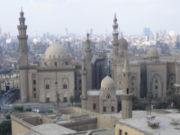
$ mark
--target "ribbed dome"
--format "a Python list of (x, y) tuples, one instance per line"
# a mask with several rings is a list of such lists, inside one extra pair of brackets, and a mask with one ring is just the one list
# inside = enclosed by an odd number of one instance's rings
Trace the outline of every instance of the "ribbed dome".
[(111, 77), (107, 76), (101, 81), (101, 89), (113, 89), (114, 87), (114, 82)]
[(119, 42), (121, 49), (126, 50), (128, 49), (128, 44), (127, 40), (122, 37), (123, 38), (119, 39)]
[(52, 44), (54, 45), (50, 45), (48, 49), (47, 47), (47, 49), (44, 56), (45, 59), (52, 59), (63, 58), (68, 56), (68, 53), (60, 46), (62, 45), (56, 44)]
[(157, 49), (158, 48), (150, 48), (148, 51), (147, 56), (150, 57), (158, 58), (159, 57), (159, 53)]

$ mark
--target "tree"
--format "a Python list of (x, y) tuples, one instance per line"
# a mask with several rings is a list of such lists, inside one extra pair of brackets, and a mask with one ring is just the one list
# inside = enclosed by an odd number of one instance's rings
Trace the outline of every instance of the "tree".
[(5, 135), (11, 135), (11, 121), (9, 120), (5, 121), (3, 121), (0, 125), (0, 134)]
[(153, 93), (150, 91), (148, 91), (147, 96), (146, 96), (148, 104), (147, 109), (147, 110), (151, 115), (151, 105), (153, 98)]
[(16, 106), (14, 109), (19, 112), (23, 112), (24, 110), (23, 106)]
[(150, 91), (148, 91), (147, 95), (146, 98), (147, 96), (147, 100), (150, 104), (152, 101), (153, 97), (153, 93)]
[(176, 97), (175, 95), (173, 101), (174, 103), (174, 107), (178, 109), (180, 112), (180, 95), (176, 95)]
[(8, 120), (12, 119), (11, 118), (10, 114), (6, 114), (8, 115), (5, 115), (5, 118)]
[(166, 100), (167, 98), (167, 103), (171, 104), (172, 103), (175, 96), (175, 90), (177, 89), (173, 88), (171, 90), (170, 88), (167, 92), (167, 96)]
[(70, 100), (71, 105), (73, 105), (74, 101), (74, 97), (72, 96), (71, 95)]

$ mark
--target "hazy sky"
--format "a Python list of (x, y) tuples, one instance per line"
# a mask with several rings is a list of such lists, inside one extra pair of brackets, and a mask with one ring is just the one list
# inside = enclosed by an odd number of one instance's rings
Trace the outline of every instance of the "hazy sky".
[(121, 30), (125, 35), (140, 34), (142, 33), (142, 29), (147, 26), (151, 28), (153, 32), (162, 29), (173, 30), (180, 33), (180, 0), (0, 0), (0, 26), (3, 30), (3, 32), (9, 32), (13, 34), (13, 35), (17, 34), (17, 28), (19, 13), (22, 6), (25, 13), (26, 21), (28, 25), (28, 34), (31, 35), (41, 34), (47, 32), (54, 34), (65, 34), (65, 29), (68, 28), (69, 32), (80, 34), (82, 35), (86, 33), (88, 29), (92, 28), (94, 33), (101, 34), (112, 31), (112, 21), (115, 11), (118, 18), (118, 22)]

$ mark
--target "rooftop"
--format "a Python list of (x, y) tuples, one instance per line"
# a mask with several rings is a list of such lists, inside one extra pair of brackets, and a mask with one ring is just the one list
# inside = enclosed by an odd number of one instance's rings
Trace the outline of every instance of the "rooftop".
[(159, 123), (159, 127), (157, 128), (152, 128), (152, 127), (148, 125), (148, 119), (150, 116), (145, 113), (147, 112), (143, 111), (139, 111), (133, 112), (134, 115), (132, 119), (119, 120), (119, 123), (122, 124), (129, 126), (138, 130), (144, 132), (148, 134), (155, 135), (159, 134), (164, 135), (168, 135), (172, 134), (175, 135), (179, 135), (180, 133), (180, 113), (175, 112), (170, 110), (171, 111), (166, 112), (162, 113), (164, 112), (157, 113), (159, 112), (153, 112), (151, 115), (151, 117), (154, 117), (154, 120)]
[(52, 124), (44, 124), (32, 127), (32, 131), (35, 131), (33, 132), (38, 133), (44, 135), (57, 135), (72, 134), (77, 132), (68, 128), (66, 128), (62, 126), (60, 126), (56, 124), (50, 123)]

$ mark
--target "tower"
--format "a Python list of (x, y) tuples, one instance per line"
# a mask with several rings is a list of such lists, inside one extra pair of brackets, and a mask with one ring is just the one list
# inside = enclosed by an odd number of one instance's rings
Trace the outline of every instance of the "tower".
[(120, 96), (121, 100), (122, 116), (123, 119), (132, 118), (132, 93), (130, 93), (129, 88), (129, 75), (130, 77), (129, 66), (128, 59), (126, 59), (124, 63), (123, 74), (122, 72), (123, 87), (122, 94)]
[(118, 59), (118, 54), (119, 42), (118, 35), (119, 37), (118, 27), (117, 18), (115, 13), (114, 17), (113, 22), (112, 28), (113, 26), (113, 32), (112, 34), (113, 38), (112, 42), (113, 48), (112, 67), (112, 79), (113, 77), (115, 84), (116, 89), (118, 84), (117, 80), (118, 78), (117, 73)]
[(117, 57), (118, 55), (118, 50), (119, 42), (118, 35), (119, 37), (118, 27), (117, 18), (115, 13), (113, 21), (113, 27), (112, 25), (113, 29), (113, 34), (112, 32), (113, 37), (112, 44), (114, 48), (113, 49), (113, 57)]
[(91, 89), (92, 87), (92, 67), (91, 63), (92, 57), (91, 42), (89, 38), (90, 34), (89, 36), (89, 33), (87, 33), (87, 38), (85, 42), (85, 56), (84, 57), (85, 61), (85, 65), (87, 72), (87, 89)]
[(81, 101), (81, 107), (85, 109), (86, 109), (87, 105), (87, 71), (85, 67), (85, 59), (82, 60), (81, 76), (81, 83), (82, 81), (81, 86), (82, 90)]
[(112, 77), (114, 80), (115, 84), (115, 88), (117, 89), (121, 89), (122, 87), (122, 74), (123, 66), (124, 62), (127, 57), (128, 48), (128, 44), (126, 40), (125, 40), (123, 36), (121, 36), (120, 40), (119, 37), (118, 25), (117, 21), (116, 14), (114, 15), (113, 24), (113, 38), (112, 42), (113, 48), (112, 67)]
[(22, 11), (20, 12), (19, 25), (17, 26), (19, 33), (19, 35), (17, 37), (19, 41), (19, 62), (20, 78), (20, 91), (21, 101), (23, 102), (27, 102), (28, 100), (28, 50), (27, 41), (28, 37), (26, 33), (27, 25), (25, 25), (25, 23), (24, 12)]

